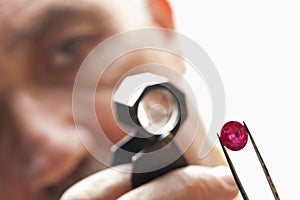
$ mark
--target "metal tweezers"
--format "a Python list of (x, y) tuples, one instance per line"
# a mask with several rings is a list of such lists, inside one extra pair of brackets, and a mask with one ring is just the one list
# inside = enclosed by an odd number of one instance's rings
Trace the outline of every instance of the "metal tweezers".
[[(259, 151), (249, 130), (245, 122), (243, 122), (244, 126), (250, 137), (251, 142), (258, 158), (265, 175), (269, 185), (272, 191), (275, 200), (280, 200), (278, 193), (272, 180), (267, 168)], [(249, 199), (240, 180), (238, 176), (231, 160), (228, 154), (226, 149), (223, 144), (220, 138), (219, 134), (217, 134), (221, 145), (227, 161), (232, 173), (236, 183), (244, 200), (249, 200)]]

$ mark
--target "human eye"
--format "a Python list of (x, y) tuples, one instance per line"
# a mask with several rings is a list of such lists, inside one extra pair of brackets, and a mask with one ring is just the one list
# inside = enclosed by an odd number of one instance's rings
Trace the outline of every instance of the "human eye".
[(33, 59), (33, 70), (32, 74), (34, 80), (40, 83), (53, 86), (58, 85), (72, 86), (76, 76), (76, 74), (81, 65), (81, 64), (90, 51), (98, 44), (99, 39), (100, 35), (78, 34), (69, 34), (62, 36), (57, 35), (54, 37), (50, 37), (46, 42), (39, 45), (35, 47), (35, 59)]
[(83, 58), (86, 51), (87, 45), (89, 38), (82, 36), (76, 36), (78, 37), (74, 37), (66, 39), (56, 46), (53, 49), (50, 53), (50, 64), (49, 68), (56, 71), (57, 70), (70, 70), (78, 68), (79, 63)]
[(58, 34), (53, 37), (47, 37), (46, 42), (42, 42), (34, 47), (33, 70), (32, 74), (34, 79), (40, 82), (53, 85), (56, 84), (65, 84), (67, 83), (72, 84), (75, 78), (76, 73), (84, 59), (92, 49), (97, 44), (97, 40), (98, 36), (91, 35), (85, 34), (78, 34), (62, 35), (62, 37)]
[(43, 81), (50, 84), (56, 83), (72, 83), (81, 64), (90, 51), (98, 44), (114, 33), (114, 27), (113, 29), (110, 22), (111, 18), (104, 12), (100, 12), (91, 8), (86, 8), (83, 10), (76, 9), (71, 12), (53, 12), (58, 16), (52, 17), (45, 17), (46, 22), (42, 23), (39, 29), (35, 28), (34, 30), (39, 30), (39, 31), (34, 40), (32, 40), (34, 44), (32, 49), (32, 64), (34, 80)]

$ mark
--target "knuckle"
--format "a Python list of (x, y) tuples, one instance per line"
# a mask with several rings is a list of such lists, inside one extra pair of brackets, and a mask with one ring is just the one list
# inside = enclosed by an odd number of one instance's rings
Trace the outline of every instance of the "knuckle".
[[(203, 193), (205, 188), (207, 187), (205, 182), (206, 182), (202, 177), (200, 172), (198, 171), (196, 166), (188, 166), (178, 171), (177, 177), (178, 177), (180, 184), (182, 184), (182, 188), (185, 194), (193, 194), (193, 196), (200, 196), (202, 192)], [(200, 177), (199, 175), (200, 173)]]

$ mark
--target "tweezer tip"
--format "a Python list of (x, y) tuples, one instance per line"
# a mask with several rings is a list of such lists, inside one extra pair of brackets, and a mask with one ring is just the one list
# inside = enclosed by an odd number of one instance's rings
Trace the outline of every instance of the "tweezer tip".
[(260, 162), (262, 168), (267, 179), (269, 185), (273, 194), (275, 199), (278, 200), (280, 200), (278, 193), (274, 184), (269, 173), (267, 168), (259, 151), (251, 134), (245, 122), (243, 121), (244, 126), (250, 137), (251, 142), (258, 158)]

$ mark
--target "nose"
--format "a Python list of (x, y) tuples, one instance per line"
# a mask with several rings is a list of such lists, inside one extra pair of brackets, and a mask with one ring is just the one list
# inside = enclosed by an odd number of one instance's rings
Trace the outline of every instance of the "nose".
[(23, 149), (21, 153), (25, 159), (23, 166), (24, 173), (28, 179), (29, 183), (37, 187), (43, 187), (57, 183), (62, 179), (67, 176), (73, 171), (80, 161), (86, 157), (87, 153), (85, 149), (82, 145), (78, 136), (72, 120), (71, 99), (71, 95), (64, 91), (55, 91), (31, 90), (19, 89), (11, 95), (9, 104), (11, 109), (12, 117)]

